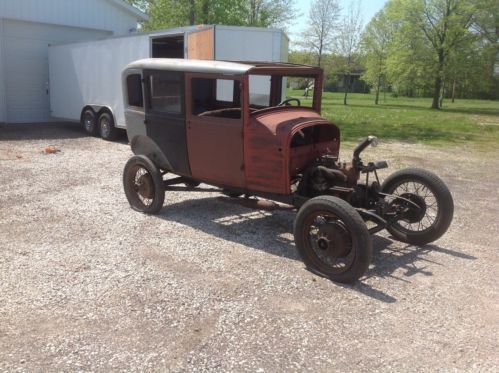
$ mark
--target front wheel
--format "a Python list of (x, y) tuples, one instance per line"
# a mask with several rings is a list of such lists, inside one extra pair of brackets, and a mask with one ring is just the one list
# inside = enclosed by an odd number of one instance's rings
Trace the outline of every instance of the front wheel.
[(307, 201), (299, 210), (294, 223), (294, 232), (295, 242), (299, 253), (307, 267), (313, 272), (337, 282), (344, 283), (352, 283), (359, 279), (367, 270), (372, 258), (372, 242), (366, 225), (356, 210), (346, 202), (338, 198), (330, 196), (320, 196)]
[(165, 190), (163, 180), (160, 171), (152, 161), (148, 157), (141, 155), (136, 155), (129, 159), (124, 169), (123, 176), (123, 183), (126, 196), (132, 208), (137, 211), (149, 214), (156, 214), (162, 207), (164, 202)]
[(404, 198), (404, 200), (394, 198), (390, 203), (390, 212), (396, 212), (396, 218), (388, 221), (387, 229), (397, 240), (407, 243), (418, 245), (423, 245), (435, 241), (445, 233), (450, 225), (453, 217), (454, 206), (451, 194), (444, 182), (436, 175), (426, 170), (413, 168), (398, 171), (388, 177), (381, 186), (381, 192)]

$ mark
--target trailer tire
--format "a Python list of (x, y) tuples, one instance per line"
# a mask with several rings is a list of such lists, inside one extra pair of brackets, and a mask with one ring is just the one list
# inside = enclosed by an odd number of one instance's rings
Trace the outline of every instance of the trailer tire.
[(117, 135), (118, 130), (116, 128), (114, 124), (114, 120), (111, 114), (107, 112), (102, 112), (99, 116), (98, 123), (98, 127), (100, 136), (105, 140), (111, 141), (115, 139)]
[(82, 126), (89, 135), (96, 136), (98, 131), (97, 125), (96, 122), (96, 115), (94, 111), (90, 108), (86, 108), (82, 113), (81, 118), (81, 124)]

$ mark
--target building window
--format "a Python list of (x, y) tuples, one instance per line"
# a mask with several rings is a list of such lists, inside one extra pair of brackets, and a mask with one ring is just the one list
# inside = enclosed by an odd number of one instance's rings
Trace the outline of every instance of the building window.
[(128, 102), (129, 107), (130, 106), (138, 107), (142, 108), (143, 106), (142, 79), (140, 74), (132, 74), (127, 77)]

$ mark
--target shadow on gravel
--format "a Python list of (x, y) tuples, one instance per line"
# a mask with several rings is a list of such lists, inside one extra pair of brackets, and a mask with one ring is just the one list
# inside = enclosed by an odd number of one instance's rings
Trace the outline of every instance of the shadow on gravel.
[[(79, 123), (67, 122), (58, 122), (56, 123), (34, 123), (26, 124), (4, 125), (0, 125), (0, 141), (14, 141), (37, 140), (51, 140), (74, 139), (88, 137), (90, 137), (81, 126)], [(119, 130), (117, 138), (115, 142), (126, 144), (128, 141), (125, 130)]]
[(160, 218), (186, 225), (219, 238), (266, 252), (270, 254), (295, 260), (301, 260), (295, 249), (293, 238), (288, 235), (292, 233), (293, 220), (295, 214), (288, 211), (266, 211), (250, 209), (237, 204), (228, 202), (229, 198), (222, 197), (206, 198), (188, 200), (170, 205), (161, 211)]
[[(278, 210), (273, 211), (255, 210), (233, 203), (226, 197), (210, 197), (183, 201), (170, 205), (157, 216), (162, 219), (186, 225), (216, 237), (289, 259), (301, 261), (294, 244), (292, 233), (295, 212)], [(431, 266), (443, 265), (427, 258), (427, 254), (432, 251), (472, 261), (475, 257), (456, 251), (435, 245), (428, 245), (421, 247), (409, 245), (393, 247), (394, 241), (380, 236), (373, 236), (373, 263), (363, 279), (375, 277), (384, 278), (390, 278), (409, 283), (411, 277), (417, 274), (432, 277)], [(337, 285), (357, 291), (365, 295), (383, 302), (392, 303), (398, 301), (393, 297), (360, 281), (353, 285)], [(405, 270), (402, 276), (394, 274), (401, 269)]]
[[(391, 245), (394, 241), (378, 236), (373, 236), (373, 264), (366, 274), (366, 278), (373, 277), (379, 277), (384, 278), (389, 277), (406, 282), (410, 282), (409, 278), (417, 274), (428, 276), (434, 275), (429, 269), (429, 265), (438, 266), (443, 264), (429, 259), (426, 256), (432, 251), (469, 260), (475, 260), (475, 257), (456, 251), (431, 244), (420, 246), (406, 245), (400, 249), (400, 247), (392, 248)], [(404, 269), (403, 277), (394, 275), (395, 271), (400, 269)]]

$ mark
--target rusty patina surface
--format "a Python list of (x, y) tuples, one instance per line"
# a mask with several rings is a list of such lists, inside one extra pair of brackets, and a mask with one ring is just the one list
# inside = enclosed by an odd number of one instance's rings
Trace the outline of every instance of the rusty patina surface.
[[(335, 125), (323, 119), (318, 113), (311, 109), (296, 107), (284, 107), (280, 108), (271, 108), (252, 114), (248, 125), (245, 129), (245, 164), (247, 188), (272, 193), (285, 194), (290, 193), (290, 178), (309, 163), (319, 156), (326, 153), (337, 156), (339, 151), (339, 130)], [(323, 125), (330, 127), (331, 135), (327, 141), (294, 148), (290, 147), (291, 139), (295, 134), (308, 126)]]

